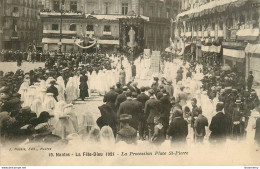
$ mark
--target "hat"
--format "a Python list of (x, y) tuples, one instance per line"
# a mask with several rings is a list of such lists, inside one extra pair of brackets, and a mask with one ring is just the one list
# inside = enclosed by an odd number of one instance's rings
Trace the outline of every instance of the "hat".
[(128, 89), (128, 87), (127, 86), (123, 86), (123, 89)]
[(235, 104), (242, 104), (242, 101), (239, 99), (238, 98), (235, 102)]
[(132, 119), (132, 115), (126, 114), (121, 114), (120, 117), (120, 121), (127, 121), (131, 119)]
[(39, 118), (46, 118), (44, 119), (48, 118), (47, 119), (54, 117), (54, 116), (49, 114), (48, 112), (44, 111), (40, 113)]
[(223, 110), (224, 106), (224, 103), (222, 102), (218, 102), (216, 106), (216, 110), (219, 111)]
[(151, 89), (147, 92), (151, 95), (153, 95), (155, 93), (153, 89)]
[(28, 106), (24, 107), (23, 107), (21, 111), (21, 113), (30, 113), (31, 112), (31, 108)]

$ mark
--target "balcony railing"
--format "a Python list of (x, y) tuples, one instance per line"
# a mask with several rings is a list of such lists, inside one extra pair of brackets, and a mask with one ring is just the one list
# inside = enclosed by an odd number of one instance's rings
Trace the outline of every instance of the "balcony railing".
[[(43, 30), (43, 33), (46, 34), (50, 33), (55, 34), (60, 34), (60, 30)], [(78, 32), (74, 31), (66, 30), (62, 30), (62, 34), (75, 34)]]
[(89, 35), (91, 34), (94, 35), (94, 31), (86, 31), (86, 34), (90, 34)]
[(103, 31), (103, 35), (111, 35), (111, 32), (109, 32)]

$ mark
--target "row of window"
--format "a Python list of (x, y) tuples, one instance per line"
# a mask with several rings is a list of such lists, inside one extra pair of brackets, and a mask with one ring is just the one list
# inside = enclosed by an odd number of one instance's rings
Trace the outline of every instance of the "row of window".
[[(77, 25), (75, 24), (71, 24), (69, 28), (70, 31), (76, 31), (77, 29)], [(111, 32), (111, 26), (109, 25), (104, 25), (104, 32)], [(52, 24), (51, 30), (59, 30), (59, 24)], [(86, 28), (87, 31), (94, 31), (94, 26), (92, 25), (87, 25)]]
[[(113, 7), (111, 3), (107, 2), (105, 2), (104, 5), (104, 12), (105, 14), (109, 14), (113, 13), (111, 11), (112, 7)], [(122, 8), (122, 15), (127, 15), (129, 11), (129, 4), (127, 3), (123, 3), (121, 4)], [(55, 11), (60, 11), (61, 7), (61, 2), (59, 1), (54, 1), (53, 4), (52, 9)], [(78, 5), (77, 1), (71, 1), (70, 4), (70, 10), (73, 11), (78, 11)], [(91, 13), (95, 11), (95, 4), (90, 4), (91, 8), (88, 9), (93, 11), (87, 11)]]

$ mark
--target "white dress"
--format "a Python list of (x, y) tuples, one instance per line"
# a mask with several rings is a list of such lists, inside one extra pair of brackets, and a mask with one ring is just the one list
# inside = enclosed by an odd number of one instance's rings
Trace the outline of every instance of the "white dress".
[(67, 103), (73, 103), (71, 102), (77, 99), (77, 87), (75, 83), (74, 84), (74, 79), (71, 77), (70, 76), (68, 83), (67, 81), (66, 90), (66, 97), (67, 95), (66, 99)]

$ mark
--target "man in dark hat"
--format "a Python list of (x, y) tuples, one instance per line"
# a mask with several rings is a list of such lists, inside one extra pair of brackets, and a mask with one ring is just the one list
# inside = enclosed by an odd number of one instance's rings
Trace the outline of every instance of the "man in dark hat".
[(182, 144), (186, 144), (186, 138), (188, 134), (188, 123), (185, 119), (184, 121), (182, 110), (176, 109), (174, 113), (175, 115), (175, 117), (169, 126), (168, 129), (167, 133), (170, 137), (171, 142), (174, 146), (175, 143)]
[(125, 96), (127, 89), (128, 91), (128, 87), (126, 86), (124, 86), (123, 89), (123, 93), (118, 95), (115, 103), (116, 107), (117, 111), (118, 110), (121, 103), (125, 101), (126, 101), (126, 94)]
[(53, 93), (53, 95), (54, 99), (58, 102), (57, 98), (58, 94), (58, 90), (54, 85), (56, 84), (56, 80), (53, 80), (50, 82), (51, 86), (47, 88), (47, 93)]
[(142, 103), (142, 116), (140, 118), (139, 127), (138, 132), (139, 130), (139, 136), (141, 139), (145, 139), (145, 132), (147, 129), (146, 122), (147, 116), (145, 116), (144, 111), (146, 101), (150, 100), (149, 99), (149, 96), (145, 94), (146, 89), (144, 89), (146, 88), (142, 86), (140, 89), (141, 92), (142, 93), (137, 96), (137, 100)]
[(233, 128), (233, 138), (236, 140), (241, 138), (244, 134), (245, 119), (244, 112), (242, 108), (242, 101), (239, 99), (237, 99), (235, 103), (236, 105), (236, 107), (234, 107), (233, 112), (232, 118)]
[(118, 94), (122, 94), (123, 92), (122, 86), (120, 82), (117, 82), (116, 85), (115, 93), (116, 91)]
[(200, 107), (198, 114), (199, 114), (197, 118), (195, 120), (194, 124), (194, 128), (195, 142), (199, 143), (203, 143), (204, 137), (206, 134), (206, 132), (205, 127), (208, 126), (208, 119), (203, 115), (202, 114), (202, 110)]
[(118, 142), (122, 141), (127, 143), (128, 144), (136, 144), (137, 142), (137, 132), (134, 128), (129, 125), (130, 121), (132, 118), (132, 116), (128, 114), (121, 114), (120, 117), (120, 124), (122, 128), (118, 131), (116, 141)]
[(119, 93), (115, 92), (115, 90), (113, 86), (109, 89), (111, 90), (107, 93), (105, 95), (103, 99), (103, 103), (104, 101), (107, 105), (111, 106), (111, 107), (116, 113), (116, 108), (115, 104), (118, 94)]
[(161, 108), (160, 101), (157, 100), (155, 96), (155, 93), (153, 89), (150, 89), (149, 92), (149, 97), (150, 97), (148, 101), (145, 104), (144, 113), (146, 117), (147, 115), (147, 123), (149, 131), (149, 140), (152, 137), (154, 128), (154, 117), (156, 116), (160, 116), (161, 114)]
[(84, 69), (81, 73), (80, 82), (79, 88), (80, 90), (80, 97), (83, 102), (85, 98), (85, 97), (89, 97), (88, 88), (88, 83), (87, 85), (88, 77), (87, 75), (86, 77), (86, 73)]
[(54, 116), (49, 114), (48, 112), (44, 111), (42, 112), (41, 112), (38, 118), (35, 117), (30, 120), (30, 124), (31, 124), (35, 127), (40, 124), (43, 123), (47, 123), (49, 120), (50, 119), (54, 117)]
[(249, 71), (249, 73), (247, 81), (248, 91), (251, 91), (254, 79), (253, 72), (251, 71)]
[(211, 123), (209, 127), (211, 134), (209, 138), (209, 141), (214, 144), (222, 143), (226, 141), (227, 131), (227, 120), (225, 114), (223, 112), (224, 104), (225, 103), (221, 102), (217, 104), (216, 107), (217, 114), (212, 118)]
[(27, 107), (23, 107), (21, 110), (21, 114), (20, 112), (17, 117), (16, 118), (16, 119), (18, 123), (19, 127), (21, 127), (25, 125), (30, 124), (30, 120), (35, 117), (37, 117), (36, 113), (34, 113), (32, 112), (30, 107), (26, 106)]
[(136, 112), (137, 109), (138, 111), (138, 106), (134, 101), (133, 103), (132, 96), (132, 92), (129, 90), (128, 90), (125, 95), (126, 95), (126, 101), (122, 102), (119, 107), (119, 109), (117, 113), (117, 117), (119, 118), (121, 114), (128, 114), (132, 116), (132, 119), (130, 121), (130, 126), (131, 126), (137, 130), (138, 129), (138, 125), (139, 121), (138, 120), (139, 112)]

